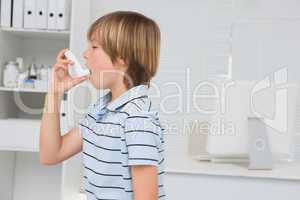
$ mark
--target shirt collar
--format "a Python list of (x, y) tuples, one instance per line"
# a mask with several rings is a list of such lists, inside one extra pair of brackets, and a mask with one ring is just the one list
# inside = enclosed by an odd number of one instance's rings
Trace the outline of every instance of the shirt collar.
[[(133, 100), (134, 99), (144, 96), (147, 96), (148, 88), (148, 86), (143, 84), (137, 86), (135, 86), (131, 88), (122, 94), (110, 103), (106, 108), (109, 110), (115, 110), (128, 102)], [(110, 97), (111, 99), (111, 92), (109, 92)]]
[(89, 109), (88, 114), (92, 117), (97, 120), (100, 120), (102, 115), (103, 115), (109, 110), (113, 111), (130, 101), (136, 98), (142, 97), (143, 96), (147, 96), (148, 89), (148, 85), (139, 85), (134, 87), (133, 87), (128, 90), (122, 94), (114, 100), (109, 104), (108, 104), (111, 100), (112, 95), (110, 90), (107, 90), (102, 93), (94, 105)]
[(111, 98), (111, 92), (109, 91), (104, 91), (104, 92), (100, 94), (100, 96), (93, 106), (89, 109), (88, 114), (92, 116), (95, 119), (97, 119), (99, 116), (104, 114), (105, 112), (104, 108), (105, 108), (106, 104), (107, 105)]

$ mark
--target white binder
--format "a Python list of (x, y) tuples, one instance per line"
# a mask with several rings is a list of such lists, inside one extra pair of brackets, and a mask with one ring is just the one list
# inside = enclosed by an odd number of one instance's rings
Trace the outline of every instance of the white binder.
[(11, 27), (11, 18), (12, 14), (11, 12), (12, 4), (12, 0), (1, 0), (1, 26), (4, 27)]
[(48, 10), (47, 14), (48, 12), (47, 21), (47, 28), (50, 30), (55, 30), (56, 28), (56, 8), (57, 0), (48, 0)]
[(35, 0), (24, 0), (24, 28), (36, 28), (35, 23), (36, 7), (35, 3), (36, 4)]
[(23, 28), (23, 6), (24, 0), (14, 0), (13, 3), (13, 17), (12, 26), (15, 28)]
[(67, 30), (69, 29), (70, 13), (71, 1), (69, 0), (56, 0), (57, 4), (57, 18), (56, 29), (59, 30)]
[(35, 14), (36, 20), (35, 18), (36, 28), (39, 29), (47, 29), (47, 13), (48, 1), (46, 0), (36, 0), (36, 16)]

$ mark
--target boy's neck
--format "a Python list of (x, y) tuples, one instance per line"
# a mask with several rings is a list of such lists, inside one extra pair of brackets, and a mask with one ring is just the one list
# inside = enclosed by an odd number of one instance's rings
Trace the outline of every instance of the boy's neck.
[(119, 84), (115, 86), (114, 86), (111, 88), (110, 89), (112, 95), (111, 98), (111, 102), (110, 100), (109, 104), (119, 97), (121, 95), (128, 90), (127, 86), (124, 84)]

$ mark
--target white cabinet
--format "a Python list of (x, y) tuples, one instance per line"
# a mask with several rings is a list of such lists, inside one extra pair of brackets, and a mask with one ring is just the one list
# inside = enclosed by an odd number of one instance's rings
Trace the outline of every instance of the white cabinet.
[(226, 176), (218, 175), (213, 175), (173, 173), (167, 173), (165, 181), (166, 193), (169, 200), (180, 200), (184, 199), (199, 200), (203, 199), (216, 200), (234, 200), (232, 199), (241, 200), (251, 200), (255, 199), (264, 200), (270, 199), (275, 200), (285, 200), (283, 199), (295, 200), (299, 199), (300, 192), (299, 189), (299, 181), (292, 180), (278, 179), (258, 178)]
[[(23, 57), (26, 68), (33, 61), (38, 65), (53, 66), (58, 52), (64, 48), (68, 48), (75, 52), (78, 56), (82, 56), (83, 51), (86, 47), (86, 35), (87, 29), (90, 24), (90, 2), (87, 0), (72, 0), (71, 9), (71, 22), (70, 31), (60, 31), (38, 30), (7, 28), (0, 28), (0, 139), (0, 199), (3, 200), (59, 200), (80, 199), (80, 192), (81, 153), (75, 156), (58, 165), (52, 166), (47, 166), (39, 164), (39, 132), (46, 91), (33, 89), (12, 89), (4, 87), (2, 79), (4, 64), (6, 61), (13, 60), (17, 57)], [(85, 96), (89, 95), (84, 87), (79, 86), (70, 91), (65, 94), (61, 109), (61, 129), (62, 135), (74, 126), (83, 113), (74, 108), (74, 103), (82, 111), (87, 107), (89, 98)], [(78, 99), (78, 94), (82, 97)]]
[(39, 135), (40, 120), (22, 119), (2, 119), (4, 120), (0, 120), (0, 126), (3, 131), (1, 135), (2, 135), (2, 140), (0, 140), (0, 149), (3, 150), (9, 150), (30, 151), (38, 151)]
[(187, 154), (181, 154), (166, 154), (166, 167), (165, 186), (168, 199), (172, 200), (191, 199), (195, 200), (202, 199), (206, 199), (215, 200), (220, 199), (224, 200), (241, 199), (246, 200), (261, 199), (284, 200), (288, 194), (288, 199), (293, 200), (299, 199), (300, 171), (299, 172), (300, 163), (294, 162), (289, 163), (285, 162), (275, 162), (272, 170), (248, 170), (246, 163), (218, 163), (196, 160), (194, 157)]
[(21, 199), (32, 200), (42, 199), (47, 200), (59, 199), (60, 195), (60, 185), (62, 178), (62, 165), (47, 167), (39, 164), (39, 156), (37, 152), (11, 151), (0, 151), (0, 187), (0, 199), (7, 200), (17, 200)]

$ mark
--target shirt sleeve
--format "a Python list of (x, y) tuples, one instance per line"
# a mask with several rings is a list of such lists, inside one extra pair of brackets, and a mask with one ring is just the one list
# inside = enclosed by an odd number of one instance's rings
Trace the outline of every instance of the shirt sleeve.
[(124, 131), (126, 144), (128, 152), (128, 165), (152, 165), (157, 166), (159, 161), (159, 148), (161, 144), (161, 130), (160, 126), (152, 116), (147, 113), (140, 113), (138, 114), (129, 116), (125, 121), (125, 127)]

